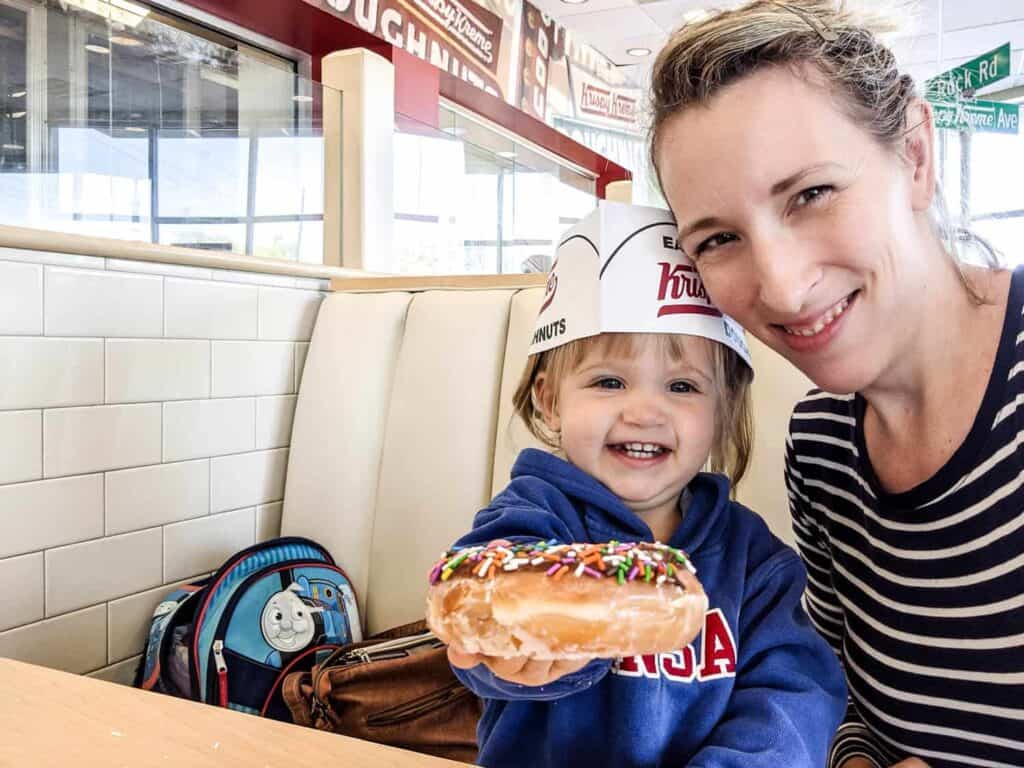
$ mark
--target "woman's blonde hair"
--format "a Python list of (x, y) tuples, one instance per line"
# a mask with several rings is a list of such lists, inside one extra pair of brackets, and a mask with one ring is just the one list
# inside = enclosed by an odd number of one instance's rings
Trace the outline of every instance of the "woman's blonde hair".
[[(630, 357), (636, 354), (640, 344), (653, 342), (658, 345), (658, 354), (667, 355), (674, 363), (686, 359), (684, 336), (677, 334), (606, 333), (576, 340), (550, 350), (529, 356), (513, 398), (515, 412), (534, 436), (551, 448), (560, 449), (559, 435), (551, 431), (544, 422), (536, 382), (541, 374), (545, 374), (545, 386), (551, 388), (553, 408), (557, 409), (557, 392), (562, 379), (577, 369), (591, 352)], [(737, 353), (723, 344), (702, 339), (711, 346), (714, 378), (716, 411), (715, 432), (708, 463), (711, 471), (725, 473), (730, 479), (734, 489), (744, 475), (748, 465), (754, 437), (750, 388), (753, 372)]]
[[(659, 182), (658, 148), (667, 120), (693, 105), (706, 105), (724, 88), (746, 76), (768, 67), (791, 67), (803, 78), (809, 66), (820, 73), (830, 88), (840, 109), (884, 146), (899, 149), (906, 134), (918, 125), (908, 126), (908, 109), (918, 96), (913, 77), (900, 71), (894, 55), (876, 36), (893, 28), (893, 23), (880, 16), (854, 13), (836, 0), (754, 0), (738, 8), (720, 12), (677, 29), (655, 60), (651, 80), (650, 158)], [(936, 190), (932, 214), (933, 227), (945, 246), (969, 294), (976, 302), (981, 300), (964, 273), (964, 245), (968, 242), (975, 244), (989, 267), (999, 267), (999, 256), (985, 240), (963, 228), (952, 225), (940, 189)]]

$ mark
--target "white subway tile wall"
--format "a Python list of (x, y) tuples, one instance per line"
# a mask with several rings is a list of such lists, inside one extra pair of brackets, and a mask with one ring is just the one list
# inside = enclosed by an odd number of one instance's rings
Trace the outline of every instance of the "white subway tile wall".
[(283, 447), (289, 445), (296, 401), (296, 395), (279, 396), (256, 398), (256, 449), (262, 449)]
[(251, 508), (213, 515), (163, 527), (164, 583), (182, 579), (191, 574), (214, 570), (231, 554), (254, 543), (255, 531), (255, 509)]
[(126, 685), (132, 685), (134, 681), (136, 672), (142, 658), (141, 654), (92, 672), (87, 673), (88, 677), (104, 680), (110, 682)]
[[(104, 374), (103, 357), (103, 339), (81, 339), (22, 337), (0, 337), (0, 409), (45, 408), (103, 403)], [(0, 282), (0, 303), (8, 299), (4, 294), (8, 287)]]
[(14, 249), (0, 249), (0, 593), (10, 596), (0, 620), (0, 655), (121, 682), (130, 682), (141, 653), (152, 609), (174, 586), (213, 571), (231, 552), (279, 534), (285, 473), (297, 388), (326, 281)]
[(290, 393), (294, 387), (294, 342), (276, 342), (213, 341), (212, 346), (212, 397), (230, 397), (260, 395), (276, 395)]
[(205, 340), (153, 340), (109, 339), (106, 343), (106, 380), (105, 397), (107, 403), (131, 403), (194, 399), (207, 397), (210, 391), (211, 343)]
[(43, 283), (43, 267), (38, 265), (8, 262), (0, 265), (0, 285), (4, 285), (9, 291), (8, 300), (0, 304), (0, 334), (21, 334), (38, 335), (42, 333)]
[(0, 411), (0, 484), (21, 482), (42, 478), (42, 410), (32, 410), (30, 411)]
[(166, 336), (171, 338), (232, 339), (256, 339), (258, 330), (258, 288), (202, 280), (166, 278), (164, 293), (167, 302), (165, 328)]
[(283, 503), (279, 501), (270, 504), (260, 505), (257, 509), (256, 532), (256, 542), (262, 542), (274, 538), (279, 535), (281, 524), (281, 519), (283, 507)]
[(124, 273), (109, 273), (104, 270), (88, 270), (57, 267), (46, 267), (44, 294), (45, 335), (50, 336), (157, 337), (163, 336), (163, 277), (147, 276)]
[(0, 619), (0, 631), (21, 625), (36, 622), (44, 617), (44, 574), (43, 553), (38, 552), (32, 554), (0, 560), (0, 583), (18, 585), (18, 589), (5, 595), (5, 606)]
[(284, 484), (288, 452), (285, 448), (212, 458), (210, 472), (210, 500), (211, 512), (218, 512), (266, 503), (283, 498)]

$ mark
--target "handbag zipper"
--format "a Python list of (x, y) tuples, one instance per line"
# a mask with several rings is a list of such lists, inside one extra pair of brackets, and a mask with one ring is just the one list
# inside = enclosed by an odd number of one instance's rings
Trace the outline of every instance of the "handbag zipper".
[(469, 690), (457, 682), (452, 682), (444, 687), (429, 694), (391, 708), (369, 715), (366, 721), (369, 727), (382, 727), (399, 724), (416, 718), (469, 694)]
[(324, 673), (335, 667), (345, 668), (352, 665), (406, 657), (431, 649), (443, 647), (443, 643), (431, 631), (408, 637), (385, 641), (371, 646), (348, 650), (343, 646), (330, 655), (317, 669), (312, 681), (313, 695), (311, 705), (311, 716), (315, 717), (318, 713), (328, 711), (328, 704), (319, 697), (320, 682)]

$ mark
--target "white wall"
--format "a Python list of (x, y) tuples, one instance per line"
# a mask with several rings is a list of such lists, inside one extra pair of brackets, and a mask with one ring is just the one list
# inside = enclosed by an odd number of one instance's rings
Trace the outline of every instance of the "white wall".
[(130, 678), (142, 646), (150, 612), (170, 586), (215, 569), (233, 551), (278, 534), (294, 402), (309, 340), (326, 281), (0, 248), (0, 595), (0, 655), (122, 681)]

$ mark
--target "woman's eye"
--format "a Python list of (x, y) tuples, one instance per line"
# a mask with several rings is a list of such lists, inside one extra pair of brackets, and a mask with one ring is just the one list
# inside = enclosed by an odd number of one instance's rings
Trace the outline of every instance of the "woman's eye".
[(699, 243), (694, 251), (695, 255), (702, 255), (708, 252), (738, 239), (736, 235), (732, 233), (717, 233)]
[(621, 389), (625, 386), (622, 381), (616, 378), (610, 377), (606, 377), (597, 380), (594, 385), (599, 388), (606, 389)]
[(795, 197), (795, 204), (798, 206), (805, 206), (811, 204), (816, 204), (824, 201), (833, 193), (834, 187), (830, 185), (819, 185), (802, 191)]
[(670, 391), (674, 393), (684, 393), (695, 392), (698, 390), (691, 383), (684, 381), (678, 381), (672, 383), (670, 386)]

